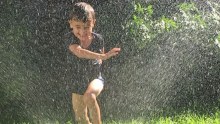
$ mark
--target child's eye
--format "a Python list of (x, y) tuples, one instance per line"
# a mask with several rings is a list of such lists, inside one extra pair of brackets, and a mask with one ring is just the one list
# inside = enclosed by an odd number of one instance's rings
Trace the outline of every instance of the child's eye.
[(69, 28), (70, 31), (74, 30), (72, 29), (74, 28)]

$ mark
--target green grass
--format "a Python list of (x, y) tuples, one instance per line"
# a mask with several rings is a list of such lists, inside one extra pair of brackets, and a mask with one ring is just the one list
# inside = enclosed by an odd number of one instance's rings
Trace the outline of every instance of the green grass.
[[(210, 115), (211, 114), (205, 114), (201, 115), (195, 114), (191, 112), (188, 112), (181, 114), (170, 117), (169, 116), (165, 117), (155, 117), (149, 118), (151, 117), (143, 118), (145, 117), (131, 119), (123, 120), (104, 120), (103, 124), (220, 124), (220, 109), (219, 111)], [(61, 124), (58, 122), (40, 122), (40, 124)], [(73, 124), (71, 123), (73, 122), (69, 121), (64, 124)], [(29, 123), (21, 123), (24, 124), (31, 124)]]
[(212, 115), (197, 115), (192, 113), (188, 113), (174, 116), (175, 117), (161, 117), (149, 119), (141, 118), (129, 120), (121, 121), (104, 121), (104, 124), (220, 124), (220, 111)]

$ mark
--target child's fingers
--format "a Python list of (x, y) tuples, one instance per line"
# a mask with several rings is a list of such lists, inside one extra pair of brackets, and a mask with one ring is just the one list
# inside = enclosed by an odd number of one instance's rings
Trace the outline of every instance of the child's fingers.
[(112, 50), (115, 52), (120, 52), (121, 49), (119, 48), (113, 48)]
[(117, 48), (113, 48), (111, 52), (114, 57), (116, 55), (119, 54), (120, 49)]
[(108, 55), (107, 59), (108, 58), (118, 55), (121, 49), (119, 48), (115, 48), (111, 49), (108, 53), (107, 51), (107, 57)]

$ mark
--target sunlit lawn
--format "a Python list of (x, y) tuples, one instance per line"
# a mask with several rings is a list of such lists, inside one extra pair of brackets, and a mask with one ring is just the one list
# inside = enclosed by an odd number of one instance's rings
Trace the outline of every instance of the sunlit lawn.
[(130, 120), (120, 121), (105, 121), (104, 124), (220, 124), (220, 111), (218, 112), (217, 112), (211, 116), (199, 115), (189, 113), (187, 114), (178, 115), (174, 117), (162, 117), (150, 119), (146, 119), (142, 118)]
[[(103, 124), (220, 124), (220, 111), (216, 112), (211, 115), (199, 115), (188, 112), (188, 113), (178, 115), (171, 117), (161, 117), (147, 118), (140, 118), (134, 119), (120, 120), (114, 121), (116, 120), (104, 120)], [(38, 122), (41, 124), (61, 124), (58, 122), (53, 123), (49, 122)], [(64, 123), (66, 124), (72, 124), (72, 122), (70, 121), (68, 122)], [(24, 124), (30, 124), (28, 123), (21, 123)]]

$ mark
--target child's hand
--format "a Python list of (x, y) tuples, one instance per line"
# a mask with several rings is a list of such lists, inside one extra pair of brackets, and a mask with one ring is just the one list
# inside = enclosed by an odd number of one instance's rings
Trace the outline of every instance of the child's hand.
[(114, 48), (110, 50), (110, 51), (106, 53), (106, 59), (108, 59), (112, 57), (117, 55), (117, 53), (118, 55), (121, 49), (119, 48)]

